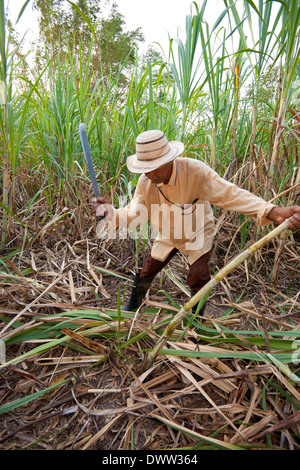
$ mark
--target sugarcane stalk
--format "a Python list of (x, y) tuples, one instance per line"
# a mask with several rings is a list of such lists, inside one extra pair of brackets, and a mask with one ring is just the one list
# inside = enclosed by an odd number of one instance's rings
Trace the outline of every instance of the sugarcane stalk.
[(236, 159), (236, 139), (237, 123), (239, 107), (240, 85), (240, 65), (237, 61), (237, 59), (235, 59), (234, 64), (232, 68), (233, 78), (233, 82), (235, 98), (235, 99), (232, 122), (232, 143), (233, 159)]
[(269, 177), (272, 181), (275, 175), (275, 168), (278, 161), (281, 139), (283, 131), (287, 104), (287, 90), (283, 95), (280, 105), (279, 112), (276, 129), (275, 134), (275, 138), (273, 148), (270, 165), (269, 172)]
[[(8, 206), (9, 202), (9, 192), (10, 188), (9, 173), (9, 158), (7, 150), (5, 148), (3, 158), (3, 175), (2, 179), (3, 187), (2, 202), (4, 206)], [(0, 102), (3, 106), (3, 121), (2, 136), (3, 142), (7, 143), (9, 138), (8, 133), (8, 111), (7, 106), (6, 85), (4, 81), (0, 83), (1, 88), (0, 92), (1, 94), (0, 98)], [(1, 245), (1, 249), (5, 249), (7, 237), (8, 215), (6, 211), (2, 208), (2, 224)]]
[(146, 361), (146, 367), (149, 368), (161, 350), (167, 342), (177, 327), (187, 314), (200, 300), (209, 295), (216, 285), (220, 282), (232, 271), (243, 262), (273, 239), (280, 235), (288, 229), (288, 219), (262, 238), (256, 242), (234, 258), (233, 260), (226, 265), (217, 273), (211, 279), (205, 286), (201, 289), (186, 303), (180, 309), (173, 319), (165, 329), (152, 351), (150, 352)]

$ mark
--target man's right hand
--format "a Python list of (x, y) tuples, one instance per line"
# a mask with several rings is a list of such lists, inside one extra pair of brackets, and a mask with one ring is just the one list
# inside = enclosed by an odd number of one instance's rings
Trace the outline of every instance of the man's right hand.
[(108, 199), (107, 199), (103, 197), (99, 197), (97, 198), (93, 198), (92, 201), (92, 207), (97, 217), (98, 216), (102, 216), (104, 215), (106, 220), (112, 220), (113, 216), (113, 208)]

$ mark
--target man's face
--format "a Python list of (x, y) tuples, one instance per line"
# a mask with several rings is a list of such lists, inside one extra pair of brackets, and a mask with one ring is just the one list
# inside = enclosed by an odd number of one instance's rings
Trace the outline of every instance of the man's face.
[(153, 184), (158, 184), (162, 183), (166, 184), (168, 183), (171, 176), (173, 164), (173, 162), (169, 162), (155, 170), (145, 173), (145, 176), (150, 179)]

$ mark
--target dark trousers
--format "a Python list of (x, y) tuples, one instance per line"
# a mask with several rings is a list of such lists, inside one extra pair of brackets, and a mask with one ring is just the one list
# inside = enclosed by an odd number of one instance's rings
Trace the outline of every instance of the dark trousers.
[[(189, 273), (187, 279), (188, 285), (192, 291), (197, 292), (209, 281), (211, 277), (208, 264), (210, 256), (210, 251), (197, 259), (194, 263), (190, 265)], [(160, 261), (155, 259), (150, 255), (146, 260), (144, 264), (140, 273), (140, 277), (150, 278), (154, 278), (156, 274), (162, 270), (169, 262), (178, 251), (175, 247), (165, 261)]]

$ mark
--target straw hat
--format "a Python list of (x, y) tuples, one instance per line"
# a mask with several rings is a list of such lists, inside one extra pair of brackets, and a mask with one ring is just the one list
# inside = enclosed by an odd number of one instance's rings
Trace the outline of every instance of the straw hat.
[(173, 160), (184, 151), (184, 143), (177, 141), (169, 141), (161, 130), (150, 130), (139, 134), (136, 140), (136, 154), (129, 156), (126, 163), (129, 170), (134, 173), (146, 173), (152, 171)]

